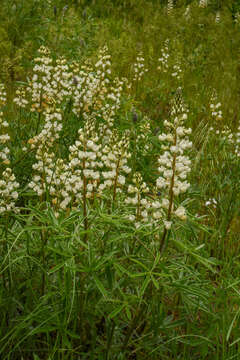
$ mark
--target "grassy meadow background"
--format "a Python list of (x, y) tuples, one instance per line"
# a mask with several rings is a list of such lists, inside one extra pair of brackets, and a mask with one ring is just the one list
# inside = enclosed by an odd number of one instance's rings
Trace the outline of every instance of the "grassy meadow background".
[[(0, 10), (0, 100), (0, 360), (225, 360), (240, 359), (240, 58), (240, 1), (226, 0), (179, 0), (175, 1), (145, 0), (2, 0)], [(178, 175), (180, 193), (175, 189)]]

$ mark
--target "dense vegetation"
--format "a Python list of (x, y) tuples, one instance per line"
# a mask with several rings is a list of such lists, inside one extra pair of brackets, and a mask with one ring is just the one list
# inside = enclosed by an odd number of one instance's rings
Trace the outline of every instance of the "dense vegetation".
[(0, 11), (0, 216), (0, 359), (5, 360), (133, 360), (158, 359), (187, 360), (198, 359), (221, 360), (240, 359), (240, 331), (239, 327), (240, 303), (239, 281), (240, 219), (240, 65), (240, 1), (208, 1), (84, 0), (66, 1), (2, 0)]

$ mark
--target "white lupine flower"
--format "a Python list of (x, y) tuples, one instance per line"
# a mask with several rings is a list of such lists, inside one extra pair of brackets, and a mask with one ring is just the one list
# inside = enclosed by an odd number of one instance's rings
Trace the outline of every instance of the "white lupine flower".
[(147, 218), (148, 216), (148, 212), (145, 210), (141, 212), (141, 216), (144, 218)]
[(179, 206), (177, 209), (176, 211), (175, 209), (175, 215), (181, 219), (182, 220), (186, 220), (187, 216), (186, 215), (186, 211), (184, 207), (183, 206)]
[(172, 225), (172, 222), (170, 221), (165, 221), (164, 219), (163, 223), (164, 221), (164, 225), (167, 230), (171, 230), (170, 229)]
[(119, 175), (118, 179), (118, 183), (122, 185), (126, 184), (125, 183), (125, 177), (121, 175)]
[(169, 205), (169, 200), (165, 198), (163, 198), (162, 201), (162, 207), (166, 209), (168, 209)]
[(159, 211), (155, 211), (153, 214), (153, 218), (156, 220), (158, 220), (162, 218), (163, 214)]
[(141, 199), (140, 203), (142, 204), (140, 205), (146, 206), (147, 204), (147, 199), (143, 198), (144, 199)]
[(129, 215), (128, 218), (130, 221), (135, 221), (135, 216), (133, 215)]
[(207, 7), (208, 0), (200, 0), (199, 3), (199, 7), (205, 8), (206, 7)]
[(160, 177), (157, 179), (156, 185), (158, 189), (159, 187), (160, 189), (166, 187), (166, 183), (164, 178)]
[(161, 208), (161, 203), (158, 201), (153, 201), (152, 203), (152, 207), (155, 209)]

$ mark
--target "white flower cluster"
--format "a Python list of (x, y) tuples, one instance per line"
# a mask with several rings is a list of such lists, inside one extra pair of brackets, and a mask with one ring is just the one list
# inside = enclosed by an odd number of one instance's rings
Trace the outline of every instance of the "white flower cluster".
[(53, 192), (50, 186), (52, 182), (53, 174), (55, 170), (56, 162), (56, 152), (53, 148), (56, 141), (59, 137), (59, 132), (61, 131), (62, 127), (61, 121), (62, 117), (59, 109), (56, 109), (53, 113), (49, 113), (45, 114), (45, 123), (43, 128), (41, 132), (33, 138), (28, 141), (32, 149), (36, 149), (36, 157), (37, 161), (32, 167), (38, 174), (33, 176), (33, 180), (29, 183), (29, 187), (33, 189), (41, 197), (46, 191)]
[(239, 125), (238, 130), (236, 134), (236, 144), (235, 153), (239, 158), (240, 156), (240, 127)]
[(171, 76), (177, 79), (178, 80), (182, 79), (181, 78), (182, 69), (181, 68), (179, 64), (175, 64), (174, 66), (173, 64), (173, 73), (172, 71)]
[(16, 180), (15, 176), (10, 168), (7, 168), (2, 172), (2, 176), (0, 182), (0, 213), (2, 214), (9, 211), (13, 211), (17, 212), (18, 210), (15, 204), (15, 202), (18, 198), (18, 194), (17, 190), (19, 186), (19, 184)]
[(101, 146), (99, 137), (96, 132), (94, 121), (88, 120), (84, 127), (84, 128), (79, 129), (78, 134), (79, 134), (78, 138), (73, 145), (69, 147), (70, 152), (69, 157), (69, 167), (71, 170), (71, 174), (68, 180), (68, 183), (66, 188), (66, 192), (71, 192), (72, 196), (75, 200), (76, 205), (82, 201), (83, 197), (89, 198), (93, 198), (97, 192), (97, 188), (99, 184), (100, 178), (100, 170), (103, 166), (103, 162), (99, 159), (101, 155), (100, 150)]
[(213, 90), (213, 93), (211, 97), (211, 102), (210, 107), (212, 116), (217, 120), (221, 120), (222, 118), (221, 102), (218, 101), (217, 98), (216, 90)]
[(141, 51), (137, 56), (136, 61), (133, 65), (133, 69), (134, 73), (133, 81), (141, 81), (141, 80), (146, 72), (148, 72), (148, 70), (145, 65), (145, 60), (142, 53)]
[(215, 198), (210, 198), (205, 202), (205, 206), (213, 206), (215, 209), (217, 206), (217, 202)]
[(117, 131), (113, 131), (110, 139), (108, 144), (105, 144), (102, 148), (102, 160), (104, 164), (102, 175), (103, 180), (98, 189), (102, 192), (105, 189), (110, 188), (113, 194), (113, 202), (115, 199), (117, 192), (121, 192), (121, 189), (125, 183), (126, 178), (126, 174), (130, 174), (131, 169), (128, 165), (128, 160), (131, 156), (129, 151), (130, 135), (129, 131), (125, 132), (121, 138)]
[(148, 138), (151, 133), (150, 122), (148, 118), (146, 117), (145, 116), (139, 125), (137, 133), (136, 142), (136, 150), (144, 155), (148, 154), (151, 149), (151, 144), (148, 140)]
[(174, 58), (174, 64), (173, 61), (173, 55), (170, 56), (169, 45), (169, 39), (168, 39), (164, 41), (164, 46), (161, 50), (161, 56), (158, 60), (160, 65), (156, 68), (162, 72), (171, 74), (171, 77), (176, 79), (179, 81), (182, 77), (182, 71), (179, 59), (177, 60), (175, 55)]
[(127, 205), (133, 206), (133, 213), (128, 215), (127, 214), (127, 219), (133, 222), (137, 228), (143, 223), (147, 223), (150, 225), (152, 220), (150, 211), (152, 206), (151, 201), (147, 196), (149, 189), (147, 185), (143, 180), (142, 175), (138, 172), (136, 172), (133, 177), (132, 183), (128, 187), (128, 197), (124, 200)]
[(73, 74), (68, 64), (66, 59), (62, 58), (56, 60), (56, 65), (53, 69), (52, 78), (51, 84), (50, 85), (53, 90), (50, 92), (54, 94), (54, 98), (57, 104), (60, 105), (63, 101), (64, 99), (69, 98), (72, 94), (72, 84)]
[(40, 56), (34, 59), (35, 64), (33, 70), (33, 75), (28, 87), (27, 86), (27, 90), (30, 94), (31, 100), (31, 111), (44, 112), (50, 105), (54, 98), (54, 93), (53, 89), (51, 85), (53, 67), (52, 63), (52, 59), (50, 56), (50, 51), (42, 45), (38, 51)]
[(217, 11), (215, 19), (215, 23), (219, 23), (221, 18), (220, 13), (220, 11)]
[(5, 84), (0, 83), (0, 106), (4, 105), (6, 102), (6, 91), (4, 85)]
[(57, 111), (45, 115), (46, 119), (44, 127), (40, 134), (29, 140), (32, 149), (36, 149), (36, 156), (37, 162), (33, 165), (33, 169), (36, 173), (29, 185), (39, 196), (46, 194), (46, 197), (51, 199), (57, 217), (60, 211), (65, 210), (70, 207), (76, 207), (80, 204), (86, 206), (86, 199), (100, 198), (104, 190), (110, 189), (113, 195), (115, 201), (116, 193), (121, 191), (121, 189), (125, 183), (125, 174), (127, 174), (132, 170), (126, 165), (130, 156), (128, 152), (129, 144), (129, 134), (127, 131), (121, 138), (115, 131), (111, 132), (110, 137), (106, 143), (104, 137), (99, 136), (96, 126), (96, 122), (94, 118), (87, 120), (83, 128), (80, 128), (78, 132), (78, 138), (73, 145), (69, 146), (69, 158), (65, 160), (58, 158), (56, 153), (53, 149), (62, 127), (60, 113)]
[[(95, 128), (93, 123), (87, 122), (83, 128), (79, 129), (78, 134), (78, 138), (73, 145), (69, 147), (69, 160), (64, 160), (56, 157), (54, 151), (47, 151), (45, 142), (41, 142), (42, 136), (39, 142), (39, 135), (34, 138), (38, 140), (38, 145), (36, 157), (38, 161), (32, 168), (39, 173), (33, 177), (33, 181), (28, 185), (41, 196), (43, 193), (48, 192), (48, 196), (52, 197), (52, 203), (54, 206), (56, 216), (59, 216), (59, 210), (65, 210), (69, 207), (71, 202), (75, 206), (82, 202), (83, 197), (90, 198), (95, 191), (98, 184), (100, 175), (98, 169), (101, 165), (97, 160), (97, 155), (100, 145), (97, 145), (98, 137), (93, 133)], [(59, 136), (59, 132), (61, 129), (60, 117), (56, 119), (57, 112), (48, 116), (47, 124), (52, 124), (51, 130), (55, 137), (50, 136), (50, 145), (47, 140), (48, 146), (53, 147), (54, 142)], [(36, 141), (32, 145), (36, 146)]]
[(168, 0), (167, 7), (167, 13), (169, 16), (172, 15), (173, 9), (173, 0)]
[[(72, 110), (78, 117), (83, 117), (85, 121), (94, 117), (102, 122), (102, 133), (110, 135), (116, 113), (120, 106), (123, 88), (130, 86), (127, 79), (111, 78), (111, 63), (109, 54), (106, 46), (100, 50), (96, 64), (93, 66), (87, 61), (81, 66), (75, 62), (69, 66), (65, 58), (57, 59), (55, 62), (51, 59), (49, 50), (42, 45), (39, 50), (40, 57), (35, 58), (35, 65), (33, 69), (33, 75), (26, 90), (29, 98), (29, 103), (31, 107), (31, 111), (36, 111), (39, 113), (48, 113), (53, 112), (56, 107), (61, 107), (71, 100), (73, 103)], [(25, 107), (28, 103), (23, 89), (21, 86), (16, 92), (14, 102), (21, 107)], [(39, 117), (38, 124), (40, 123), (40, 115)]]
[(160, 64), (157, 69), (165, 73), (168, 72), (169, 66), (169, 39), (168, 39), (164, 41), (164, 46), (161, 50), (161, 56), (158, 60)]
[(20, 108), (25, 108), (28, 103), (29, 103), (27, 99), (26, 98), (26, 91), (24, 87), (22, 86), (20, 86), (16, 91), (16, 95), (14, 99), (13, 98), (13, 102), (17, 104)]
[(234, 19), (234, 22), (237, 24), (239, 24), (240, 20), (240, 12), (236, 12)]
[(73, 94), (73, 112), (78, 116), (82, 115), (86, 121), (89, 116), (103, 119), (107, 124), (108, 129), (113, 125), (114, 117), (120, 105), (120, 100), (124, 84), (124, 81), (117, 78), (111, 81), (111, 59), (106, 46), (100, 50), (97, 61), (94, 67), (85, 62), (78, 72), (75, 66), (73, 82), (74, 87)]
[(221, 135), (217, 138), (227, 141), (229, 144), (233, 144), (234, 142), (234, 135), (231, 130), (228, 126), (224, 126), (224, 128), (222, 129), (215, 129), (214, 127), (210, 127), (209, 130), (215, 134), (212, 135)]
[[(172, 213), (184, 221), (186, 218), (186, 213), (184, 207), (181, 206), (176, 209), (174, 207), (174, 198), (180, 194), (186, 192), (190, 185), (187, 181), (187, 175), (190, 171), (191, 162), (188, 156), (185, 155), (185, 151), (192, 147), (192, 142), (189, 141), (188, 136), (191, 132), (191, 129), (184, 128), (184, 122), (187, 118), (187, 113), (183, 111), (185, 110), (184, 107), (181, 103), (181, 99), (177, 98), (172, 110), (172, 121), (164, 120), (164, 125), (168, 131), (159, 135), (159, 140), (167, 143), (168, 144), (162, 147), (165, 150), (158, 160), (159, 165), (158, 170), (161, 175), (158, 178), (156, 182), (156, 186), (160, 191), (164, 191), (164, 197), (162, 200), (162, 205), (167, 211), (167, 221), (170, 221)], [(171, 225), (167, 222), (166, 227)]]
[[(64, 99), (72, 97), (72, 82), (73, 74), (67, 62), (64, 58), (57, 59), (55, 65), (50, 55), (50, 51), (42, 45), (38, 51), (40, 56), (34, 59), (35, 64), (33, 70), (33, 75), (30, 81), (26, 90), (21, 85), (16, 91), (16, 95), (13, 101), (20, 107), (25, 108), (28, 103), (30, 103), (32, 112), (36, 111), (39, 113), (44, 113), (53, 111), (56, 106), (60, 106)], [(29, 101), (25, 98), (29, 97)], [(26, 95), (26, 91), (27, 89), (27, 97)]]
[[(31, 149), (36, 151), (36, 161), (33, 165), (34, 175), (28, 186), (40, 196), (51, 200), (56, 214), (61, 210), (65, 210), (71, 206), (76, 206), (87, 199), (91, 200), (95, 196), (100, 197), (104, 190), (111, 189), (114, 199), (125, 183), (125, 175), (131, 171), (127, 164), (130, 155), (128, 151), (130, 135), (126, 132), (122, 138), (112, 130), (115, 115), (120, 106), (122, 90), (124, 86), (128, 86), (127, 80), (115, 78), (111, 81), (111, 62), (105, 46), (101, 51), (95, 66), (90, 66), (87, 61), (81, 68), (77, 62), (69, 66), (64, 58), (60, 58), (54, 63), (47, 48), (41, 47), (39, 51), (40, 55), (35, 61), (32, 80), (27, 89), (30, 95), (30, 102), (31, 110), (43, 114), (44, 123), (41, 132), (27, 141)], [(58, 157), (57, 150), (57, 141), (60, 137), (59, 133), (62, 129), (62, 117), (60, 107), (65, 101), (73, 99), (73, 112), (78, 116), (82, 115), (85, 123), (84, 127), (79, 129), (79, 136), (73, 145), (69, 147), (69, 158), (64, 160)], [(14, 102), (21, 107), (25, 107), (27, 103), (24, 88), (18, 88)], [(2, 134), (1, 142), (8, 141), (8, 135)], [(2, 157), (6, 156), (3, 149)], [(25, 146), (24, 151), (28, 151)]]
[[(2, 160), (1, 165), (2, 172), (0, 182), (0, 213), (2, 214), (9, 211), (18, 211), (15, 205), (15, 201), (18, 199), (18, 194), (17, 190), (20, 184), (16, 181), (15, 175), (13, 173), (11, 168), (7, 167), (10, 163), (10, 152), (9, 148), (6, 144), (10, 139), (9, 135), (5, 132), (9, 125), (7, 121), (3, 119), (3, 114), (0, 110), (0, 159)], [(6, 92), (3, 84), (0, 84), (0, 105), (5, 105), (6, 101)]]
[(208, 4), (208, 0), (200, 0), (199, 3), (199, 7), (204, 8), (206, 8)]
[(0, 132), (1, 130), (0, 139), (1, 148), (0, 153), (0, 159), (2, 160), (3, 164), (8, 165), (10, 164), (9, 155), (10, 151), (6, 144), (10, 139), (10, 136), (7, 134), (5, 129), (8, 128), (9, 125), (7, 121), (5, 120), (3, 120), (3, 114), (4, 113), (0, 112)]

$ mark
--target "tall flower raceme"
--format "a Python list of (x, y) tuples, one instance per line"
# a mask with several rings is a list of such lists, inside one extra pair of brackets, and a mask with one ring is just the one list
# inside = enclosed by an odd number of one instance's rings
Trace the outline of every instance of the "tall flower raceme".
[(112, 134), (108, 143), (103, 146), (102, 151), (102, 160), (104, 165), (103, 170), (101, 175), (103, 179), (99, 187), (100, 193), (106, 189), (110, 190), (112, 202), (113, 205), (117, 197), (117, 193), (121, 192), (126, 180), (126, 175), (130, 173), (131, 169), (128, 165), (128, 160), (132, 157), (129, 150), (130, 140), (130, 133), (131, 132), (127, 131), (121, 136), (115, 129)]
[(97, 163), (97, 155), (100, 145), (96, 145), (99, 139), (95, 132), (95, 127), (94, 122), (88, 121), (83, 128), (80, 128), (78, 132), (78, 138), (73, 145), (69, 146), (69, 158), (65, 160), (57, 157), (53, 147), (55, 146), (62, 127), (61, 121), (62, 117), (60, 113), (57, 109), (55, 112), (46, 115), (46, 122), (40, 134), (29, 140), (32, 149), (36, 149), (36, 157), (37, 161), (33, 166), (33, 170), (38, 173), (34, 175), (32, 180), (29, 185), (39, 196), (46, 194), (51, 201), (56, 215), (70, 207), (77, 207), (84, 203), (86, 211), (86, 199), (92, 197), (99, 181), (99, 176), (98, 167), (104, 166), (101, 162)]
[(170, 49), (169, 48), (170, 42), (168, 38), (167, 40), (165, 40), (163, 48), (161, 50), (161, 56), (158, 60), (160, 65), (156, 68), (161, 72), (168, 73), (171, 77), (176, 79), (178, 83), (182, 79), (182, 75), (183, 75), (181, 63), (178, 54), (174, 54), (170, 53)]
[(73, 85), (75, 88), (73, 91), (73, 112), (78, 116), (82, 115), (85, 120), (89, 117), (95, 116), (96, 118), (100, 118), (107, 122), (109, 127), (113, 125), (114, 116), (120, 105), (120, 99), (124, 84), (124, 81), (116, 78), (112, 81), (111, 74), (112, 73), (111, 66), (111, 59), (106, 46), (99, 52), (98, 60), (93, 67), (88, 63), (81, 66), (79, 73), (75, 71)]
[(6, 91), (4, 85), (5, 84), (0, 83), (0, 106), (2, 106), (6, 104), (6, 95), (7, 97)]
[(172, 15), (173, 11), (174, 3), (173, 5), (173, 0), (168, 0), (167, 7), (167, 13), (169, 16)]
[[(10, 137), (7, 132), (9, 125), (7, 121), (3, 119), (3, 113), (0, 109), (0, 161), (1, 165), (0, 167), (1, 171), (0, 188), (0, 214), (2, 214), (11, 211), (18, 211), (16, 205), (16, 201), (18, 198), (18, 192), (19, 184), (16, 180), (15, 176), (12, 171), (10, 167), (10, 150), (7, 144), (10, 140)], [(0, 84), (0, 106), (5, 105), (6, 101), (6, 92), (3, 84)]]
[(148, 185), (143, 181), (142, 175), (138, 171), (133, 175), (132, 184), (128, 185), (127, 193), (127, 197), (125, 199), (125, 203), (131, 208), (127, 216), (127, 219), (134, 223), (135, 227), (138, 228), (143, 224), (151, 225), (152, 223), (151, 208), (152, 210), (152, 199), (148, 197), (149, 189)]
[(210, 101), (210, 108), (212, 117), (217, 120), (221, 120), (222, 118), (221, 102), (218, 101), (217, 93), (215, 89), (213, 89), (213, 90)]
[(21, 108), (26, 108), (26, 107), (29, 103), (29, 102), (26, 97), (26, 91), (25, 87), (21, 86), (16, 90), (15, 99), (14, 97), (13, 102)]
[(29, 184), (29, 187), (33, 189), (38, 195), (42, 197), (43, 195), (55, 193), (55, 189), (53, 185), (53, 179), (55, 170), (56, 162), (56, 148), (54, 148), (55, 145), (60, 136), (59, 134), (62, 128), (62, 122), (61, 124), (62, 117), (60, 109), (55, 109), (45, 114), (45, 122), (43, 128), (39, 134), (32, 138), (28, 140), (28, 145), (29, 143), (31, 149), (36, 150), (36, 159), (37, 161), (32, 167), (35, 173), (32, 180)]
[(218, 139), (224, 140), (228, 142), (230, 144), (234, 143), (234, 135), (231, 130), (227, 125), (224, 125), (224, 127), (222, 127), (222, 123), (221, 121), (223, 118), (222, 108), (221, 110), (222, 105), (220, 101), (218, 99), (217, 93), (215, 89), (213, 89), (213, 90), (210, 101), (210, 110), (213, 121), (213, 126), (211, 126), (209, 130), (215, 134), (218, 135)]
[(39, 50), (39, 56), (34, 59), (35, 64), (33, 68), (33, 74), (31, 79), (28, 84), (27, 88), (20, 86), (16, 91), (16, 95), (13, 101), (22, 108), (24, 108), (30, 103), (32, 113), (33, 112), (44, 113), (48, 112), (49, 108), (53, 108), (56, 106), (61, 106), (64, 99), (72, 97), (72, 83), (73, 73), (65, 58), (57, 59), (55, 64), (51, 58), (50, 51), (42, 45)]
[(140, 82), (142, 79), (145, 73), (148, 72), (148, 69), (145, 64), (145, 60), (141, 51), (137, 56), (136, 61), (133, 65), (133, 69), (134, 73), (133, 81)]
[(136, 148), (137, 152), (141, 152), (143, 155), (147, 155), (148, 153), (151, 149), (152, 145), (149, 140), (149, 137), (151, 133), (150, 120), (145, 116), (139, 124), (138, 129), (138, 130), (136, 133)]
[(33, 75), (28, 87), (27, 86), (27, 90), (30, 96), (31, 107), (31, 111), (37, 111), (38, 113), (45, 112), (49, 105), (49, 101), (54, 98), (54, 90), (51, 85), (52, 75), (54, 67), (52, 58), (51, 58), (49, 49), (43, 46), (38, 50), (40, 56), (34, 59), (35, 64), (33, 68)]
[(95, 126), (95, 122), (93, 119), (87, 121), (83, 128), (79, 129), (78, 134), (78, 138), (73, 145), (69, 147), (70, 152), (69, 157), (69, 166), (71, 170), (71, 175), (69, 179), (69, 184), (71, 184), (71, 189), (69, 188), (75, 200), (73, 200), (74, 204), (77, 205), (88, 199), (92, 198), (96, 195), (100, 180), (100, 170), (103, 166), (103, 162), (101, 160), (101, 143)]
[(168, 72), (169, 66), (169, 55), (170, 57), (169, 50), (169, 39), (166, 39), (164, 43), (164, 45), (162, 49), (161, 50), (161, 57), (157, 60), (159, 61), (159, 65), (157, 69), (165, 73)]
[(64, 100), (71, 97), (72, 95), (72, 85), (73, 73), (71, 69), (68, 64), (66, 59), (62, 57), (62, 58), (56, 60), (56, 65), (53, 70), (52, 72), (52, 76), (51, 83), (49, 83), (49, 85), (52, 89), (52, 93), (54, 97), (56, 103), (60, 106)]
[(158, 170), (160, 174), (156, 182), (156, 188), (164, 194), (161, 200), (163, 209), (165, 209), (165, 215), (163, 218), (163, 222), (165, 227), (161, 242), (161, 251), (163, 248), (167, 232), (171, 227), (174, 216), (182, 220), (186, 220), (186, 211), (183, 205), (177, 203), (177, 197), (181, 194), (187, 191), (190, 185), (187, 180), (187, 175), (190, 171), (191, 161), (185, 152), (193, 146), (187, 135), (191, 134), (191, 129), (184, 126), (184, 122), (187, 118), (187, 112), (181, 98), (181, 90), (178, 90), (172, 108), (170, 121), (166, 120), (163, 122), (167, 132), (159, 135), (159, 140), (166, 143), (166, 145), (162, 146), (163, 151), (158, 160), (159, 165)]

